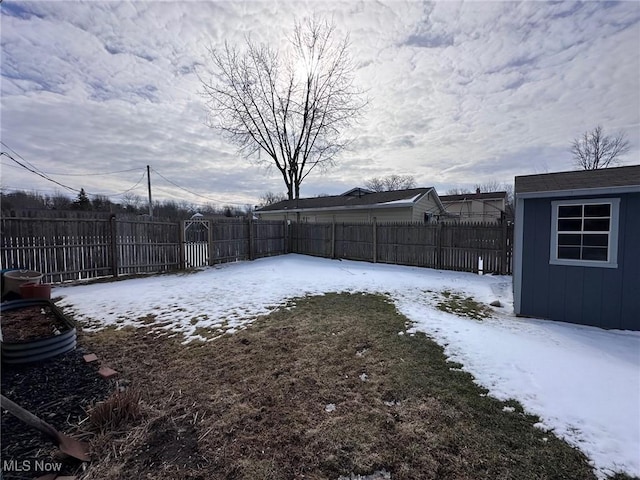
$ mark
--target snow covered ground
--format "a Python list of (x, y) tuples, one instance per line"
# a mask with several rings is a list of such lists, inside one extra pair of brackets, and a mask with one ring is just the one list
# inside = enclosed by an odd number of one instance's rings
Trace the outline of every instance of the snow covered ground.
[[(65, 298), (59, 303), (93, 328), (111, 325), (148, 325), (152, 315), (159, 328), (182, 333), (188, 340), (196, 338), (197, 327), (217, 328), (221, 332), (232, 333), (247, 326), (258, 316), (266, 314), (294, 297), (329, 292), (378, 292), (390, 295), (400, 312), (416, 323), (410, 331), (423, 331), (443, 345), (448, 356), (458, 362), (498, 399), (516, 398), (530, 412), (541, 417), (540, 428), (550, 430), (582, 450), (591, 460), (600, 478), (618, 470), (640, 477), (640, 332), (612, 331), (541, 320), (516, 318), (513, 313), (510, 277), (478, 275), (409, 267), (323, 259), (297, 255), (287, 255), (219, 266), (191, 274), (165, 275), (109, 283), (55, 288), (53, 295)], [(486, 304), (498, 299), (505, 308), (494, 308), (494, 318), (478, 321), (443, 312), (434, 307), (443, 290), (470, 296)]]

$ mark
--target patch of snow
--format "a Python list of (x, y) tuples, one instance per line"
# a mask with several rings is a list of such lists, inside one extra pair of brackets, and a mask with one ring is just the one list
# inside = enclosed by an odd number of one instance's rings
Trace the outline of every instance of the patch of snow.
[(360, 475), (352, 474), (348, 476), (342, 476), (338, 477), (338, 480), (391, 480), (391, 473), (385, 470), (381, 470), (369, 475)]
[(551, 428), (543, 422), (538, 422), (533, 425), (534, 427), (544, 431), (549, 431), (553, 429)]
[[(246, 328), (257, 318), (279, 307), (292, 307), (293, 298), (330, 292), (383, 293), (389, 296), (398, 310), (412, 322), (407, 334), (423, 332), (440, 344), (451, 361), (459, 363), (494, 397), (504, 401), (512, 398), (520, 402), (527, 412), (538, 415), (543, 425), (581, 450), (592, 460), (599, 477), (616, 470), (640, 477), (640, 332), (614, 331), (542, 320), (518, 318), (513, 314), (511, 277), (454, 272), (412, 267), (332, 260), (292, 254), (217, 266), (189, 275), (162, 275), (101, 284), (55, 287), (53, 295), (65, 297), (59, 305), (72, 312), (88, 331), (111, 326), (146, 326), (151, 318), (166, 331), (183, 334), (186, 342), (199, 339), (195, 329), (200, 327), (227, 334)], [(438, 310), (431, 292), (459, 291), (485, 305), (498, 299), (504, 308), (494, 311), (494, 316), (480, 322)]]
[(328, 413), (332, 412), (336, 410), (336, 408), (335, 404), (327, 404), (325, 407), (325, 412), (329, 412)]
[(513, 407), (506, 406), (501, 409), (505, 412), (511, 413), (515, 412), (515, 408)]

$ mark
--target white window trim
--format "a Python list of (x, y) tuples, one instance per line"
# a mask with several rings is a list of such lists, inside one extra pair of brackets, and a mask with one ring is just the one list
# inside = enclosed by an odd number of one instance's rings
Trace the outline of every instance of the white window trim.
[[(600, 198), (596, 199), (579, 199), (552, 201), (551, 206), (552, 211), (551, 220), (550, 264), (557, 265), (588, 267), (613, 268), (617, 268), (619, 217), (619, 210), (620, 198)], [(611, 205), (608, 253), (608, 261), (581, 260), (575, 259), (559, 259), (557, 256), (558, 232), (557, 227), (559, 206), (583, 205), (594, 204), (604, 204), (606, 203)]]

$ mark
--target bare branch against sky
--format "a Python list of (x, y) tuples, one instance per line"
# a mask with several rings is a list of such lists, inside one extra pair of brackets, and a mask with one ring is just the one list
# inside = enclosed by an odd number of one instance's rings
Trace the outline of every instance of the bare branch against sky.
[(364, 182), (364, 186), (368, 189), (377, 192), (408, 189), (415, 188), (417, 185), (415, 178), (411, 175), (405, 175), (394, 174), (383, 177), (374, 177)]
[(210, 80), (203, 79), (204, 94), (210, 111), (210, 126), (223, 131), (228, 139), (238, 146), (240, 154), (246, 158), (262, 160), (276, 167), (284, 181), (289, 199), (299, 198), (301, 183), (312, 171), (333, 165), (338, 155), (347, 145), (344, 133), (354, 122), (365, 106), (362, 94), (354, 85), (354, 65), (350, 57), (348, 36), (339, 37), (334, 25), (316, 17), (296, 22), (288, 49), (279, 49), (270, 45), (256, 43), (248, 37), (242, 49), (225, 42), (224, 49), (210, 49)]
[(602, 126), (599, 125), (590, 131), (584, 132), (582, 136), (575, 139), (572, 144), (571, 150), (577, 167), (585, 170), (593, 170), (611, 167), (619, 164), (621, 160), (620, 157), (626, 154), (630, 148), (629, 142), (626, 138), (624, 132), (618, 132), (615, 136), (605, 135)]

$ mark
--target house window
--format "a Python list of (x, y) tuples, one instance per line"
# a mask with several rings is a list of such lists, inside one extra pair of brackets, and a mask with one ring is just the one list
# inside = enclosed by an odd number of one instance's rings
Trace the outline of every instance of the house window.
[(619, 199), (596, 199), (576, 201), (552, 201), (552, 229), (550, 259), (550, 263), (562, 265), (587, 266), (617, 268), (617, 242)]

